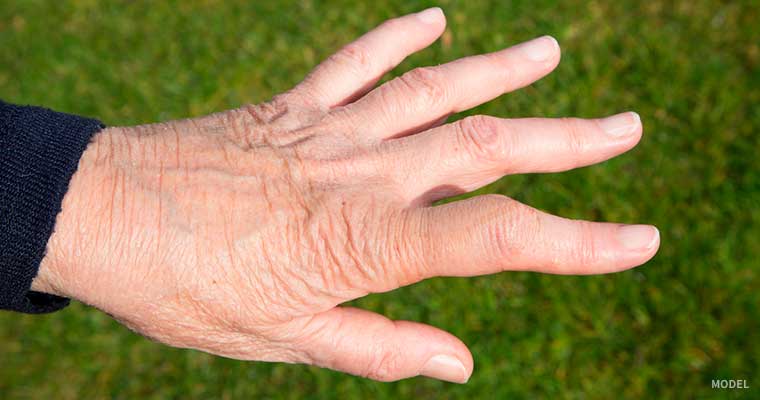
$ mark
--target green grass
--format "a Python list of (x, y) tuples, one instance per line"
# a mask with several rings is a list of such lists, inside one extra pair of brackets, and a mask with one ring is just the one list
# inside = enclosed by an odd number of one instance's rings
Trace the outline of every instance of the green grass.
[[(393, 318), (423, 321), (451, 331), (471, 346), (476, 364), (470, 384), (459, 386), (421, 378), (386, 384), (310, 367), (234, 361), (159, 345), (135, 335), (97, 311), (78, 304), (49, 316), (0, 315), (0, 398), (9, 398), (389, 398), (760, 398), (760, 170), (758, 162), (760, 123), (760, 8), (751, 1), (492, 1), (440, 1), (450, 23), (444, 39), (406, 61), (396, 72), (496, 49), (543, 34), (553, 34), (563, 47), (563, 60), (555, 72), (535, 85), (471, 111), (502, 116), (600, 116), (633, 109), (642, 115), (646, 134), (638, 147), (618, 159), (568, 173), (507, 177), (479, 192), (500, 192), (545, 210), (568, 217), (655, 224), (661, 229), (662, 245), (658, 255), (645, 266), (625, 273), (593, 277), (547, 276), (529, 273), (509, 273), (472, 279), (437, 279), (354, 302)], [(7, 101), (45, 105), (61, 111), (97, 116), (110, 125), (142, 123), (203, 114), (262, 100), (293, 85), (318, 61), (385, 18), (421, 9), (431, 3), (401, 1), (280, 1), (98, 2), (4, 1), (0, 5), (0, 97)], [(713, 378), (747, 379), (752, 389), (739, 391), (709, 389)]]

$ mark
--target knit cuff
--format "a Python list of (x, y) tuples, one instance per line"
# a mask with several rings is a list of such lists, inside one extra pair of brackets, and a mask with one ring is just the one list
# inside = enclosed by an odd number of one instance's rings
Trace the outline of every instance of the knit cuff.
[(45, 253), (47, 243), (53, 231), (57, 215), (61, 210), (63, 198), (80, 159), (93, 135), (103, 129), (104, 125), (96, 120), (57, 112), (40, 107), (11, 105), (0, 101), (0, 192), (0, 308), (27, 313), (44, 313), (58, 310), (66, 306), (70, 300), (61, 297), (32, 291), (30, 287)]

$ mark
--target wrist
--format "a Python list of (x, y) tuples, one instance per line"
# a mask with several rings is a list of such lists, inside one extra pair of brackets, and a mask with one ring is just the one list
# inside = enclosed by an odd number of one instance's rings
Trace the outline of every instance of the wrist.
[(102, 223), (93, 224), (92, 221), (103, 221), (97, 217), (103, 215), (110, 207), (106, 187), (112, 163), (112, 152), (114, 140), (120, 133), (120, 128), (107, 128), (95, 134), (80, 158), (77, 169), (70, 181), (61, 206), (61, 210), (57, 216), (53, 232), (47, 243), (45, 255), (40, 264), (38, 272), (32, 283), (31, 289), (39, 292), (79, 299), (86, 296), (85, 291), (89, 289), (87, 268), (91, 259), (92, 244), (85, 242), (103, 228)]

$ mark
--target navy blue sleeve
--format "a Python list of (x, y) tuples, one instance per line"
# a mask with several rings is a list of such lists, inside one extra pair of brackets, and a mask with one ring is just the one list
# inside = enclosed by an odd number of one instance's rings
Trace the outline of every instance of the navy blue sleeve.
[(29, 290), (32, 282), (37, 273), (49, 239), (53, 232), (56, 217), (61, 210), (62, 202), (70, 181), (78, 166), (79, 160), (94, 134), (105, 127), (97, 120), (52, 111), (41, 107), (11, 105), (0, 100), (0, 309), (31, 313), (44, 313), (58, 310), (68, 305), (68, 299)]

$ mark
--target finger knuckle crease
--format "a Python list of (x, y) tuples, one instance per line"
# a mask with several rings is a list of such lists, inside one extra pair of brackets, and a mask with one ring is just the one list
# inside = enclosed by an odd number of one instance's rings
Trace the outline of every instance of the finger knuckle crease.
[(593, 233), (593, 225), (589, 222), (581, 221), (578, 229), (577, 244), (573, 248), (571, 256), (572, 268), (583, 270), (592, 267), (597, 261), (599, 257), (597, 246), (595, 245)]
[(589, 143), (587, 141), (582, 128), (577, 119), (571, 118), (562, 118), (561, 121), (562, 127), (566, 134), (568, 150), (571, 154), (580, 155), (586, 151)]
[(399, 357), (395, 355), (393, 351), (389, 349), (380, 350), (381, 354), (371, 363), (366, 372), (366, 377), (376, 380), (385, 382), (394, 380), (396, 376), (396, 371), (399, 371), (400, 363)]
[(504, 159), (506, 150), (501, 142), (499, 126), (494, 118), (479, 115), (465, 118), (458, 124), (460, 136), (464, 146), (474, 158), (483, 158), (489, 161), (499, 161)]
[(399, 77), (399, 81), (409, 88), (417, 97), (421, 97), (426, 101), (428, 105), (435, 105), (444, 102), (447, 97), (448, 93), (443, 77), (443, 73), (434, 67), (421, 67), (410, 71)]
[(526, 246), (530, 245), (532, 237), (539, 235), (541, 230), (540, 217), (537, 210), (519, 205), (519, 203), (512, 201), (507, 201), (501, 204), (502, 209), (501, 214), (505, 217), (492, 225), (491, 232), (492, 237), (496, 246), (497, 256), (505, 260), (518, 258), (525, 255), (527, 251)]
[(352, 43), (347, 45), (332, 57), (334, 62), (345, 65), (354, 70), (359, 75), (369, 73), (372, 69), (373, 64), (371, 55), (365, 47), (358, 43)]

